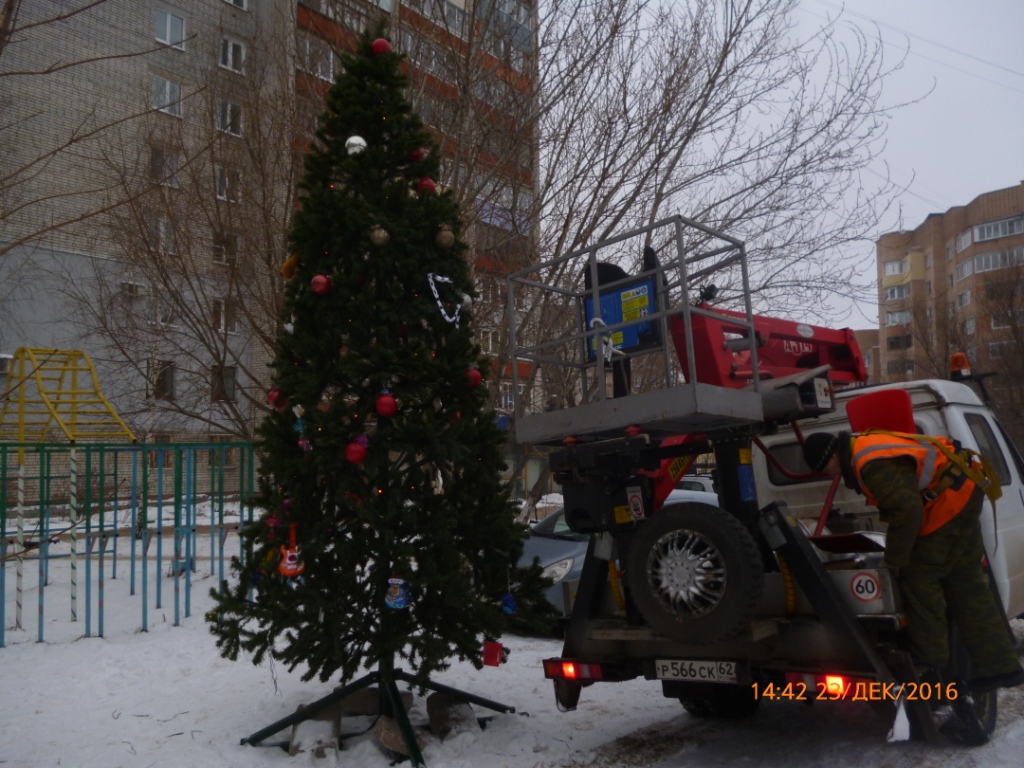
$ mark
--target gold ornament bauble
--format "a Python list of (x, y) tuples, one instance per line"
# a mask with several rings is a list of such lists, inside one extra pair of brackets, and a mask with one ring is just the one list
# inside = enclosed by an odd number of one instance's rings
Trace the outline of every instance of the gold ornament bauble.
[(372, 244), (377, 247), (382, 247), (387, 245), (390, 241), (390, 235), (383, 227), (376, 225), (370, 228), (369, 237)]
[(455, 241), (455, 237), (451, 229), (448, 225), (441, 225), (435, 237), (435, 241), (439, 248), (446, 249), (451, 248)]

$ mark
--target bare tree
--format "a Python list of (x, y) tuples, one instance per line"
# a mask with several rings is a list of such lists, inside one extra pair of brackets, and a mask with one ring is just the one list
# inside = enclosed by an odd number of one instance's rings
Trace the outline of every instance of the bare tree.
[[(300, 124), (307, 109), (295, 89), (294, 55), (287, 44), (295, 29), (282, 17), (274, 27), (260, 30), (237, 51), (224, 54), (237, 60), (196, 66), (181, 102), (184, 120), (153, 112), (146, 121), (112, 135), (106, 144), (104, 174), (118, 203), (95, 226), (95, 236), (111, 253), (112, 260), (93, 260), (90, 280), (63, 279), (65, 293), (75, 308), (83, 339), (121, 362), (124, 374), (115, 386), (127, 407), (123, 415), (143, 433), (212, 433), (251, 439), (258, 412), (265, 408), (267, 367), (281, 325), (281, 266), (288, 259), (287, 240), (301, 160)], [(202, 60), (218, 62), (216, 50)]]
[[(107, 133), (146, 114), (148, 108), (112, 116), (95, 108), (79, 111), (71, 122), (54, 121), (53, 115), (36, 106), (39, 94), (60, 90), (76, 70), (144, 56), (160, 49), (159, 44), (125, 51), (75, 51), (64, 45), (54, 45), (68, 22), (102, 24), (96, 17), (111, 0), (93, 0), (70, 7), (65, 3), (44, 2), (22, 5), (21, 0), (5, 0), (0, 8), (0, 121), (0, 137), (6, 149), (0, 157), (0, 259), (17, 249), (104, 212), (119, 201), (110, 201), (111, 188), (98, 185), (92, 176), (75, 172), (85, 166)], [(38, 182), (60, 168), (64, 182), (59, 189)], [(96, 199), (106, 199), (106, 205), (96, 205)]]
[[(465, 211), (480, 285), (476, 314), (483, 349), (495, 356), (498, 374), (509, 372), (504, 275), (528, 264), (556, 258), (621, 231), (680, 213), (746, 240), (758, 308), (782, 314), (799, 309), (826, 315), (830, 293), (857, 294), (855, 275), (869, 260), (851, 260), (843, 248), (872, 240), (895, 190), (886, 180), (871, 185), (865, 178), (882, 145), (885, 118), (893, 108), (882, 103), (882, 83), (902, 62), (883, 62), (881, 41), (837, 19), (802, 37), (791, 21), (796, 0), (691, 0), (685, 3), (633, 0), (468, 3), (464, 11), (440, 0), (406, 0), (414, 14), (400, 14), (399, 40), (414, 65), (414, 100), (450, 155), (444, 182), (455, 190)], [(575, 315), (562, 299), (517, 297), (520, 325), (538, 336), (562, 332)], [(573, 398), (573, 390), (557, 370), (535, 365), (526, 380), (527, 396), (540, 408)], [(640, 265), (641, 249), (620, 255), (620, 266), (632, 274)], [(579, 272), (545, 277), (579, 288)], [(492, 380), (496, 403), (502, 406), (507, 382)], [(726, 284), (720, 294), (726, 302), (737, 294)]]
[(1006, 261), (1008, 265), (999, 271), (997, 279), (990, 279), (978, 288), (979, 309), (976, 321), (979, 342), (971, 362), (978, 372), (995, 372), (995, 376), (986, 382), (997, 416), (1018, 447), (1024, 444), (1024, 262), (1021, 258), (1023, 249), (1018, 247), (1002, 253), (1017, 256)]

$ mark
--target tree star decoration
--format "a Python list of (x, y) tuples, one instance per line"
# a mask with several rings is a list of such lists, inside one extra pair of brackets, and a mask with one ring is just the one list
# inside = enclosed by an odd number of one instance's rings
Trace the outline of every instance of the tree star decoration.
[(436, 287), (436, 283), (442, 283), (453, 284), (452, 279), (431, 273), (428, 273), (428, 279), (430, 286), (443, 318), (448, 322), (454, 323), (457, 328), (459, 324), (459, 315), (461, 310), (461, 306), (457, 306), (453, 315), (449, 315), (446, 310), (443, 302)]

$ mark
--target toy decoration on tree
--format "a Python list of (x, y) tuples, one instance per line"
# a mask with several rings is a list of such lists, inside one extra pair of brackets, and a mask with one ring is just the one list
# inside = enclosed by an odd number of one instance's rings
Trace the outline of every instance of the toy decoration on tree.
[[(456, 201), (448, 191), (425, 192), (423, 183), (439, 176), (441, 155), (404, 98), (400, 55), (364, 34), (356, 54), (343, 56), (343, 69), (327, 95), (327, 109), (313, 151), (307, 156), (301, 207), (294, 216), (289, 249), (296, 254), (294, 277), (286, 282), (282, 316), (293, 328), (277, 337), (272, 386), (292, 402), (316, 406), (292, 411), (276, 395), (259, 431), (261, 507), (270, 513), (290, 498), (288, 518), (304, 568), (301, 580), (279, 578), (273, 571), (252, 591), (249, 574), (280, 547), (267, 540), (267, 518), (245, 530), (244, 556), (235, 561), (236, 585), (214, 593), (217, 603), (211, 628), (224, 655), (233, 659), (244, 650), (258, 664), (267, 653), (290, 667), (305, 666), (304, 678), (351, 680), (360, 670), (376, 667), (382, 686), (394, 685), (396, 656), (416, 674), (403, 678), (428, 687), (431, 675), (459, 658), (479, 665), (483, 638), (498, 638), (506, 627), (510, 567), (516, 604), (544, 609), (540, 568), (516, 569), (526, 529), (515, 521), (517, 509), (502, 478), (504, 437), (487, 405), (487, 388), (467, 386), (466, 371), (485, 367), (463, 297), (473, 293)], [(374, 224), (391, 235), (389, 247), (375, 247), (370, 239)], [(368, 149), (354, 152), (347, 137), (361, 137)], [(437, 243), (437, 233), (447, 227), (453, 243)]]

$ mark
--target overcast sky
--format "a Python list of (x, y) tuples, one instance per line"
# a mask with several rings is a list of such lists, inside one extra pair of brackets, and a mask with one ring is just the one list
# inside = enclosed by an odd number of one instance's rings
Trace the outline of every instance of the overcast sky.
[[(889, 60), (895, 62), (909, 48), (904, 67), (892, 77), (885, 88), (885, 100), (892, 103), (927, 95), (920, 102), (898, 110), (891, 119), (886, 148), (878, 164), (878, 172), (885, 173), (884, 162), (895, 181), (910, 188), (899, 199), (900, 207), (887, 223), (887, 231), (916, 228), (929, 214), (967, 203), (983, 192), (1019, 185), (1024, 178), (1024, 0), (846, 0), (802, 0), (797, 19), (801, 24), (819, 22), (845, 7), (844, 18), (872, 34), (881, 34)], [(864, 305), (843, 323), (866, 328), (877, 321), (877, 307)]]

